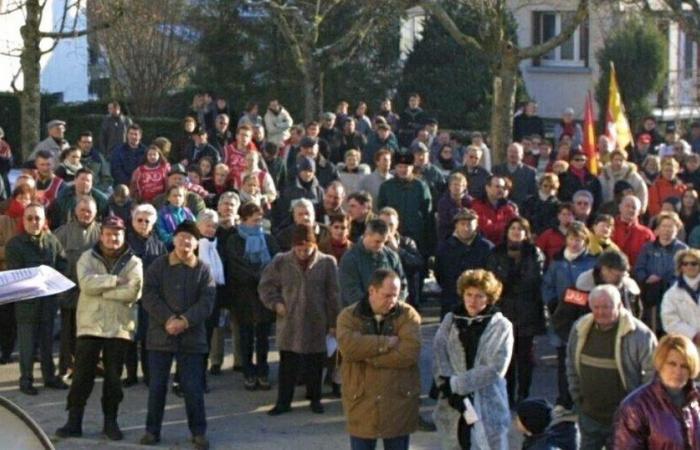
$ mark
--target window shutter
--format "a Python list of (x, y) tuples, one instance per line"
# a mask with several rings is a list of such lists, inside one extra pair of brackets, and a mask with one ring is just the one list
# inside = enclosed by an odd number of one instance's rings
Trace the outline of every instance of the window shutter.
[(579, 41), (580, 47), (579, 52), (580, 58), (584, 63), (584, 67), (589, 67), (589, 22), (586, 18), (579, 26), (580, 37)]
[[(532, 45), (538, 45), (542, 43), (541, 35), (542, 23), (542, 13), (538, 11), (533, 11), (532, 16)], [(541, 58), (538, 56), (532, 58), (532, 66), (541, 66)]]

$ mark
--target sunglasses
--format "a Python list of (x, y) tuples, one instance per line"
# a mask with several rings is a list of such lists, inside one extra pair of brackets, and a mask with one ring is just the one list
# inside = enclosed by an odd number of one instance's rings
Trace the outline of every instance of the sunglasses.
[(580, 162), (585, 162), (586, 160), (586, 158), (573, 158), (573, 161)]
[(696, 267), (700, 265), (700, 262), (696, 261), (682, 261), (681, 264), (681, 266), (689, 266)]

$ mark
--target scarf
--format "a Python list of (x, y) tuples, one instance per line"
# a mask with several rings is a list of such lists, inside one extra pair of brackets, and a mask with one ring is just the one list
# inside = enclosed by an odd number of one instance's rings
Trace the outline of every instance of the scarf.
[(579, 252), (575, 253), (571, 252), (568, 248), (565, 248), (564, 251), (563, 255), (566, 260), (570, 262), (575, 260), (576, 259), (585, 252), (586, 248), (585, 247)]
[(267, 245), (264, 232), (262, 226), (252, 227), (240, 224), (237, 229), (238, 233), (245, 241), (245, 247), (244, 258), (249, 262), (253, 264), (257, 264), (261, 267), (265, 266), (270, 262), (271, 258)]
[(579, 179), (581, 183), (585, 185), (586, 173), (587, 173), (585, 168), (579, 169), (574, 168), (576, 167), (570, 166), (569, 170), (571, 174), (578, 178)]
[(76, 165), (68, 163), (70, 162), (64, 161), (61, 165), (65, 167), (70, 174), (74, 174), (83, 167), (81, 163), (75, 164)]
[(6, 214), (13, 219), (14, 219), (17, 225), (16, 231), (19, 233), (24, 233), (23, 219), (22, 220), (25, 207), (15, 199), (13, 197), (10, 201)]
[(217, 250), (217, 239), (209, 240), (211, 239), (205, 237), (199, 240), (199, 256), (203, 261), (209, 265), (214, 279), (217, 285), (224, 285), (225, 281), (223, 265), (221, 258)]

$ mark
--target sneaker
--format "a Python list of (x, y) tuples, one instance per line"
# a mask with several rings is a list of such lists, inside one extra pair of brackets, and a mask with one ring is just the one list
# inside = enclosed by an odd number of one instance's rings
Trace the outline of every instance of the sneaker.
[(244, 381), (244, 388), (247, 390), (251, 391), (256, 390), (257, 386), (257, 381), (255, 378), (251, 377), (246, 377)]
[(192, 442), (196, 450), (208, 450), (209, 448), (209, 442), (205, 436), (203, 435), (199, 435), (197, 436), (193, 436), (192, 438)]
[(271, 416), (277, 416), (291, 411), (291, 406), (286, 406), (276, 405), (270, 410), (269, 410), (267, 414)]
[(257, 385), (260, 390), (267, 391), (271, 389), (271, 384), (267, 376), (262, 376), (264, 377), (258, 377), (257, 380)]
[(139, 441), (141, 445), (150, 446), (157, 445), (160, 441), (160, 437), (154, 435), (148, 432), (146, 432), (143, 437)]
[(210, 375), (216, 376), (221, 375), (221, 365), (219, 364), (212, 364), (209, 371)]

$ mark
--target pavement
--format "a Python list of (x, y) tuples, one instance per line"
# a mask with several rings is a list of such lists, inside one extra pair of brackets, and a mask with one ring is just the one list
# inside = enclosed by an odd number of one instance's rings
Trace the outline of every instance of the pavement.
[[(244, 390), (242, 374), (232, 372), (231, 341), (227, 340), (227, 354), (221, 375), (209, 377), (211, 392), (205, 396), (208, 421), (208, 434), (212, 449), (238, 449), (263, 450), (280, 448), (285, 450), (302, 449), (336, 450), (349, 448), (349, 439), (344, 430), (344, 419), (340, 399), (324, 398), (325, 415), (312, 414), (304, 397), (304, 387), (297, 388), (292, 412), (278, 417), (270, 417), (266, 413), (275, 403), (277, 365), (279, 358), (273, 340), (270, 356), (273, 390), (252, 392)], [(100, 401), (101, 379), (97, 379), (87, 407), (83, 427), (84, 437), (80, 439), (60, 439), (52, 437), (55, 429), (63, 425), (67, 417), (65, 409), (67, 391), (46, 390), (38, 383), (39, 396), (29, 397), (18, 391), (18, 364), (14, 362), (0, 367), (0, 394), (26, 410), (52, 438), (57, 449), (123, 449), (148, 448), (137, 444), (145, 429), (147, 388), (143, 383), (124, 390), (125, 397), (119, 413), (119, 423), (125, 435), (124, 441), (111, 442), (101, 436), (102, 420)], [(166, 407), (161, 443), (156, 448), (191, 449), (183, 400), (169, 393)], [(552, 402), (556, 394), (556, 359), (546, 337), (536, 339), (537, 359), (531, 396), (546, 397)], [(435, 307), (426, 311), (422, 328), (423, 346), (421, 354), (421, 370), (423, 390), (422, 415), (429, 418), (434, 402), (428, 396), (432, 355), (432, 338), (438, 326)], [(411, 449), (439, 449), (438, 433), (416, 432), (411, 437)], [(520, 448), (520, 438), (512, 428), (510, 438), (512, 450)], [(39, 364), (37, 362), (35, 377), (40, 380)]]

